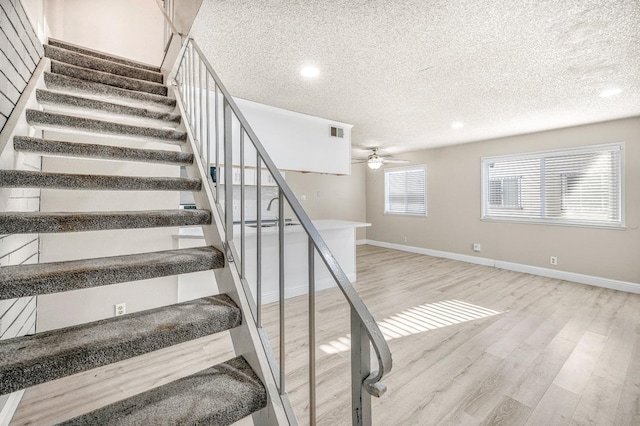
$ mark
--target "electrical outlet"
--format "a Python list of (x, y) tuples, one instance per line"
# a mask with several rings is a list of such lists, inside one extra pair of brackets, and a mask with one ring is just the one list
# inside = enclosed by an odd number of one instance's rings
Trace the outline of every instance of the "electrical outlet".
[(406, 236), (403, 237), (403, 242), (406, 242), (404, 243), (408, 242), (408, 240)]
[(481, 244), (479, 243), (473, 243), (472, 247), (474, 252), (480, 252), (481, 250)]
[(115, 316), (120, 316), (126, 314), (126, 303), (123, 302), (115, 305)]
[(550, 264), (553, 265), (557, 265), (558, 263), (558, 258), (555, 256), (550, 256)]
[(300, 197), (301, 202), (302, 201), (306, 201), (307, 197), (306, 198), (306, 194), (302, 194)]

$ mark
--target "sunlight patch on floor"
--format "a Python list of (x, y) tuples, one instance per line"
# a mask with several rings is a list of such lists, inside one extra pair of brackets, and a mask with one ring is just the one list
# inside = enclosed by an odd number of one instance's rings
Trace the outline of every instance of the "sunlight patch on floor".
[[(377, 323), (386, 340), (408, 336), (452, 325), (497, 315), (503, 313), (457, 300), (447, 300), (443, 301), (415, 306), (383, 320)], [(329, 355), (350, 350), (350, 334), (336, 340), (320, 345), (320, 349)]]

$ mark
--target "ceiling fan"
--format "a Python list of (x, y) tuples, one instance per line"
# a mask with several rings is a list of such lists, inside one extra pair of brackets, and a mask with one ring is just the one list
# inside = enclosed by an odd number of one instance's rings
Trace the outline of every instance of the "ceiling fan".
[(406, 160), (397, 159), (390, 155), (382, 155), (378, 154), (378, 148), (372, 148), (372, 153), (368, 155), (367, 159), (363, 159), (352, 161), (352, 164), (366, 163), (369, 168), (375, 170), (380, 168), (383, 164), (390, 163), (407, 163), (410, 161)]

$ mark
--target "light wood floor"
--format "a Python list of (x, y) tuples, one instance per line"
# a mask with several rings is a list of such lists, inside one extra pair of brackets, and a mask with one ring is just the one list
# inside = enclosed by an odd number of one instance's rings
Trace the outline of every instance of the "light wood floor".
[[(373, 401), (374, 425), (640, 425), (640, 296), (621, 292), (454, 261), (361, 245), (358, 249), (358, 279), (356, 287), (374, 315), (385, 325), (394, 359), (394, 369), (385, 381), (388, 393)], [(191, 370), (232, 356), (226, 335), (193, 343), (186, 348), (148, 356), (28, 389), (12, 424), (52, 424), (84, 409), (97, 407), (178, 375), (168, 360), (179, 356)], [(348, 307), (337, 289), (318, 293), (317, 303), (317, 368), (318, 425), (350, 425), (349, 352), (341, 350), (349, 333)], [(287, 300), (286, 337), (287, 387), (302, 425), (307, 423), (307, 297)], [(275, 306), (265, 307), (265, 327), (275, 342), (278, 328)], [(441, 308), (453, 300), (476, 306), (466, 308), (448, 313)], [(162, 370), (161, 379), (150, 379), (149, 370)], [(496, 314), (473, 319), (482, 308)]]

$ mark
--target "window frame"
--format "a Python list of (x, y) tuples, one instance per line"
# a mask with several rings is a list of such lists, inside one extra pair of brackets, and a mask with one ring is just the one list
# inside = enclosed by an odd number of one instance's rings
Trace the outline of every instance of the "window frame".
[[(481, 178), (480, 183), (481, 203), (480, 220), (485, 221), (538, 224), (561, 226), (615, 229), (626, 230), (625, 211), (625, 141), (610, 143), (552, 150), (484, 157), (481, 158)], [(619, 211), (619, 220), (615, 222), (607, 222), (590, 219), (561, 218), (547, 217), (541, 211), (538, 217), (523, 217), (503, 215), (492, 215), (487, 212), (489, 208), (493, 210), (518, 210), (518, 208), (489, 206), (489, 184), (488, 165), (492, 163), (523, 160), (534, 160), (539, 159), (542, 163), (543, 159), (564, 156), (586, 154), (607, 150), (619, 150), (618, 168), (619, 180), (616, 184), (618, 191), (617, 207)], [(544, 173), (544, 167), (542, 167), (539, 176), (542, 189), (540, 190), (541, 208), (545, 203), (544, 199), (546, 195), (543, 182), (550, 177)], [(522, 200), (522, 194), (518, 197)]]
[[(413, 165), (409, 166), (388, 168), (386, 166), (384, 169), (383, 207), (385, 215), (419, 217), (428, 217), (427, 186), (427, 166), (423, 163), (418, 165)], [(424, 213), (397, 212), (388, 210), (389, 201), (388, 200), (388, 174), (400, 172), (409, 172), (412, 171), (422, 171), (424, 175)]]

